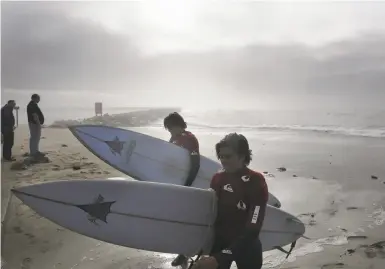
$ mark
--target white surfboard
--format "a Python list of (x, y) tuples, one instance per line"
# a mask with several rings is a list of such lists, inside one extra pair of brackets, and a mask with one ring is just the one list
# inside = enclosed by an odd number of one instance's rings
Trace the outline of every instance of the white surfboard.
[[(187, 150), (163, 140), (143, 134), (128, 130), (114, 127), (95, 125), (80, 125), (68, 127), (74, 136), (88, 149), (94, 154), (108, 164), (127, 175), (137, 180), (172, 184), (179, 185), (183, 185), (187, 177), (190, 163), (189, 155)], [(201, 156), (199, 172), (192, 186), (198, 188), (208, 188), (213, 175), (222, 168), (220, 164), (204, 156)], [(269, 192), (269, 197), (268, 204), (279, 208), (281, 205), (280, 201), (273, 195)]]
[[(120, 180), (72, 180), (70, 181), (59, 181), (21, 187), (13, 189), (13, 193), (28, 206), (42, 216), (66, 228), (83, 235), (114, 244), (143, 250), (166, 253), (182, 253), (189, 256), (195, 256), (201, 249), (207, 254), (212, 246), (213, 230), (216, 214), (216, 196), (214, 191), (206, 189), (191, 188), (177, 185), (147, 182)], [(270, 250), (277, 246), (284, 246), (295, 241), (305, 233), (305, 225), (294, 216), (274, 207), (268, 206), (262, 230), (260, 236), (264, 251)]]

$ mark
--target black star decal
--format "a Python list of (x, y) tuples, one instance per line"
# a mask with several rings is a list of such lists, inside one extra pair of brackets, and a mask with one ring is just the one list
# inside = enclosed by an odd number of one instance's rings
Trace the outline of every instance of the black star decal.
[(120, 156), (123, 149), (125, 142), (118, 140), (120, 139), (116, 136), (114, 140), (110, 141), (104, 141), (109, 147), (111, 151), (115, 156), (117, 152)]
[(88, 213), (88, 220), (97, 225), (96, 220), (100, 220), (106, 223), (107, 223), (107, 215), (112, 212), (111, 211), (111, 206), (117, 201), (109, 202), (104, 202), (104, 198), (100, 195), (99, 195), (93, 204), (79, 205), (76, 206), (87, 213)]

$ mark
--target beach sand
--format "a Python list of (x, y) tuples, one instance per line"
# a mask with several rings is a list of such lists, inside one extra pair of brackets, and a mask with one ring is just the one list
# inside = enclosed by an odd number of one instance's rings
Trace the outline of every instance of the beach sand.
[[(381, 269), (385, 268), (385, 244), (377, 243), (385, 240), (385, 188), (385, 140), (377, 139), (332, 137), (325, 135), (271, 134), (264, 133), (252, 137), (250, 141), (255, 153), (255, 168), (268, 172), (275, 176), (267, 176), (270, 190), (281, 200), (284, 209), (295, 215), (301, 215), (301, 219), (308, 225), (306, 234), (311, 240), (301, 239), (291, 257), (284, 262), (284, 255), (276, 251), (265, 253), (265, 268), (315, 268), (319, 269), (350, 268)], [(20, 202), (17, 198), (8, 196), (10, 188), (26, 184), (67, 179), (83, 179), (115, 177), (123, 175), (100, 160), (79, 143), (67, 129), (57, 129), (45, 128), (42, 133), (41, 150), (47, 153), (50, 163), (35, 164), (22, 171), (11, 170), (11, 163), (2, 163), (2, 219), (4, 218), (2, 234), (2, 258), (6, 261), (5, 269), (84, 269), (171, 268), (170, 263), (174, 255), (158, 254), (121, 247), (105, 243), (82, 236), (67, 230), (41, 217)], [(18, 160), (23, 160), (22, 155), (28, 151), (28, 131), (26, 126), (20, 126), (16, 131), (14, 154)], [(196, 132), (201, 142), (203, 154), (213, 157), (213, 145), (222, 134)], [(168, 135), (163, 129), (139, 128), (139, 130), (166, 138)], [(285, 166), (288, 171), (282, 172), (275, 171), (278, 166)], [(376, 175), (378, 179), (372, 179), (371, 175)], [(350, 254), (343, 255), (348, 249)], [(80, 169), (74, 170), (74, 166)]]

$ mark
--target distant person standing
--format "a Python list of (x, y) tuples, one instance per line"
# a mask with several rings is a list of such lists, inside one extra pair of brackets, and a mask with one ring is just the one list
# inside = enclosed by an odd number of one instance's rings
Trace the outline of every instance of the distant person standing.
[(13, 112), (16, 106), (16, 104), (14, 100), (9, 100), (6, 105), (4, 105), (1, 109), (1, 129), (3, 144), (3, 159), (6, 161), (15, 161), (15, 158), (12, 157), (12, 148), (14, 144), (15, 118)]
[(27, 111), (28, 121), (30, 133), (30, 144), (29, 142), (30, 150), (30, 156), (33, 157), (40, 157), (45, 155), (43, 153), (39, 151), (39, 144), (41, 136), (41, 130), (42, 126), (44, 123), (44, 116), (39, 107), (38, 104), (40, 101), (40, 97), (38, 94), (34, 94), (31, 96), (31, 100), (27, 106)]

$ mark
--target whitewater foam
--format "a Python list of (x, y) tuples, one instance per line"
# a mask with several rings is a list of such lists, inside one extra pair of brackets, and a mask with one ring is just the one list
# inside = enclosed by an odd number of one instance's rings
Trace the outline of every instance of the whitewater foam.
[(270, 125), (266, 124), (256, 125), (208, 125), (202, 124), (190, 123), (190, 129), (203, 129), (214, 132), (220, 130), (221, 132), (226, 131), (266, 131), (291, 131), (312, 132), (328, 134), (332, 135), (353, 136), (365, 137), (372, 138), (385, 138), (385, 128), (352, 128), (329, 126), (313, 126), (291, 125)]

